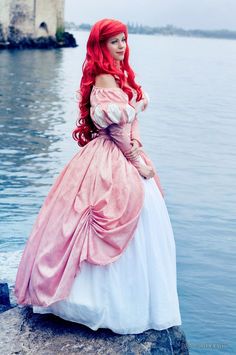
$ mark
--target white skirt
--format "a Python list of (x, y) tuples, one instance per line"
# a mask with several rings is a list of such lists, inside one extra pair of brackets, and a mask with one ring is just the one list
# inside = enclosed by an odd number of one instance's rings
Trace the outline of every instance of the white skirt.
[(46, 307), (33, 306), (33, 313), (52, 313), (64, 319), (85, 325), (94, 330), (101, 328), (108, 328), (119, 334), (137, 334), (149, 329), (162, 330), (174, 326), (182, 325), (177, 291), (176, 272), (176, 252), (174, 236), (166, 204), (153, 178), (148, 180), (142, 179), (145, 191), (145, 198), (135, 235), (118, 260), (105, 266), (95, 265), (84, 261), (81, 265), (81, 269), (75, 279), (68, 298)]

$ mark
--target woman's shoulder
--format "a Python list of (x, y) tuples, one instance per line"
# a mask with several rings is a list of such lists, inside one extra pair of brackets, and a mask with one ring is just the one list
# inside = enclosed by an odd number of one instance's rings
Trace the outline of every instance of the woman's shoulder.
[(109, 74), (101, 74), (97, 76), (96, 76), (94, 85), (93, 85), (90, 96), (90, 103), (92, 106), (97, 104), (100, 103), (122, 103), (127, 104), (128, 102), (128, 97), (126, 93), (120, 88), (115, 79), (113, 75)]
[(115, 88), (119, 87), (116, 81), (114, 76), (110, 74), (105, 74), (106, 73), (98, 75), (97, 75), (95, 79), (95, 85), (96, 87), (105, 88)]

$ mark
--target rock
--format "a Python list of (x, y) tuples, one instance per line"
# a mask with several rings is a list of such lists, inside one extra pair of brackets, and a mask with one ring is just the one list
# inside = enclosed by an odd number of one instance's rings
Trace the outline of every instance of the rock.
[(10, 306), (9, 290), (8, 285), (7, 283), (0, 283), (0, 305), (5, 306)]
[(31, 307), (16, 307), (0, 315), (0, 355), (21, 354), (53, 355), (68, 354), (88, 354), (92, 355), (99, 354), (103, 355), (107, 354), (112, 355), (135, 355), (164, 354), (185, 355), (189, 354), (185, 336), (182, 330), (178, 327), (172, 327), (167, 330), (157, 331), (151, 329), (139, 334), (125, 335), (121, 335), (114, 333), (109, 329), (101, 328), (95, 331), (83, 325), (65, 321), (53, 315), (48, 315), (34, 314)]
[(75, 47), (77, 46), (76, 41), (74, 37), (71, 33), (67, 32), (61, 32), (63, 33), (59, 36), (58, 34), (56, 37), (57, 41), (59, 44), (60, 46), (60, 44), (64, 47)]
[(0, 313), (2, 313), (10, 309), (11, 308), (13, 308), (11, 306), (1, 305), (0, 303)]
[[(4, 312), (8, 310), (13, 307), (17, 306), (15, 296), (13, 295), (13, 291), (11, 287), (9, 291), (8, 285), (6, 282), (2, 282), (0, 279), (0, 313)], [(10, 301), (12, 301), (13, 299), (13, 302)], [(12, 297), (12, 300), (11, 299)]]
[(73, 35), (67, 32), (61, 32), (59, 36), (50, 36), (46, 37), (44, 36), (36, 38), (29, 36), (27, 37), (18, 30), (10, 26), (9, 29), (9, 35), (6, 41), (4, 41), (1, 32), (1, 27), (0, 30), (0, 49), (50, 49), (68, 47), (77, 47), (76, 41)]
[(0, 304), (3, 305), (10, 305), (9, 293), (8, 284), (6, 283), (0, 283)]

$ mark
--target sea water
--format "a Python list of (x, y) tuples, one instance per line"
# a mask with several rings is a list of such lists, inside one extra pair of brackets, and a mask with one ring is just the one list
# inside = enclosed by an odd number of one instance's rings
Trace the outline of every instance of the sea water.
[[(192, 354), (235, 354), (235, 262), (236, 198), (235, 188), (236, 174), (236, 48), (235, 41), (220, 39), (192, 38), (136, 35), (130, 35), (131, 63), (136, 73), (137, 80), (149, 95), (151, 100), (148, 109), (140, 115), (140, 130), (144, 148), (155, 164), (165, 192), (165, 198), (175, 235), (177, 259), (177, 281), (183, 327)], [(78, 114), (76, 94), (81, 76), (81, 67), (84, 60), (87, 32), (76, 32), (79, 47), (50, 50), (0, 51), (0, 58), (0, 249), (0, 278), (13, 286), (19, 260), (37, 214), (50, 187), (63, 167), (79, 149), (71, 135)]]

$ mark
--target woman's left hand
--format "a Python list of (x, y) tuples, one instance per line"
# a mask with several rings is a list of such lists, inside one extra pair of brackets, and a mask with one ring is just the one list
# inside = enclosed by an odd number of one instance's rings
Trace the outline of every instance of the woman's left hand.
[(126, 156), (126, 158), (131, 158), (131, 159), (136, 157), (142, 149), (141, 148), (139, 145), (140, 144), (136, 141), (138, 140), (133, 139), (132, 141), (131, 139), (131, 143), (132, 147), (130, 151)]

